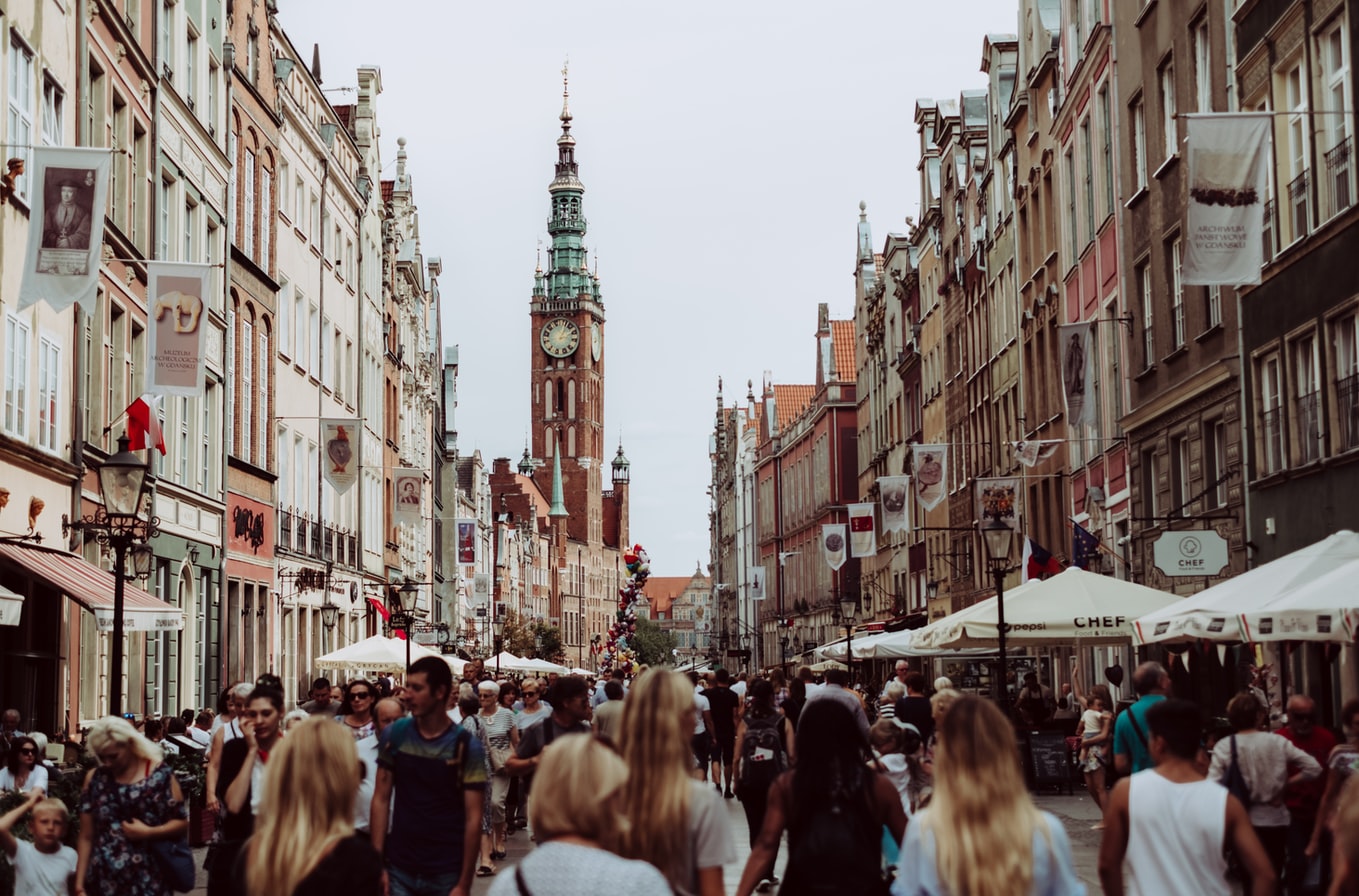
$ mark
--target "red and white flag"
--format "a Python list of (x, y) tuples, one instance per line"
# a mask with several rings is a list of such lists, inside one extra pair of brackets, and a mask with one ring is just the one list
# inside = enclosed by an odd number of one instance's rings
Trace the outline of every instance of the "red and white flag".
[(141, 450), (151, 447), (157, 448), (163, 456), (167, 453), (157, 408), (159, 397), (148, 394), (144, 394), (137, 399), (126, 409), (125, 413), (128, 423), (127, 430), (130, 450)]
[(850, 556), (857, 558), (873, 556), (877, 553), (876, 535), (875, 504), (871, 503), (849, 504)]

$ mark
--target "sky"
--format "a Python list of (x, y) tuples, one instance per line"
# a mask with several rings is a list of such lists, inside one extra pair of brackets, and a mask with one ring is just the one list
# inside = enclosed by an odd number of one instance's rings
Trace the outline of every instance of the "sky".
[(631, 465), (631, 538), (648, 550), (654, 575), (686, 575), (709, 562), (709, 448), (720, 376), (727, 404), (746, 404), (747, 380), (759, 391), (766, 370), (779, 383), (814, 382), (817, 305), (828, 302), (832, 318), (852, 318), (858, 203), (866, 201), (876, 249), (919, 210), (918, 141), (913, 116), (917, 98), (956, 98), (961, 90), (986, 86), (979, 64), (985, 34), (1015, 32), (1018, 0), (836, 0), (707, 0), (662, 4), (640, 0), (600, 0), (504, 2), (280, 0), (279, 21), (304, 59), (320, 44), (323, 86), (334, 105), (353, 103), (358, 66), (379, 65), (384, 89), (377, 102), (385, 180), (394, 176), (397, 138), (405, 137), (424, 255), (442, 259), (443, 343), (459, 346), (459, 451), (519, 460), (528, 434), (532, 335), (528, 315), (538, 243), (544, 244), (562, 101), (562, 67), (569, 58), (570, 97), (591, 259), (598, 267), (606, 313), (605, 460), (622, 444)]

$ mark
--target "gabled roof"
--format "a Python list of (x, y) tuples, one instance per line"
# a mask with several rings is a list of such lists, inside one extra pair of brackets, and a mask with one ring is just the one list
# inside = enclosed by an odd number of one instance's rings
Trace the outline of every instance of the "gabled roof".
[(774, 384), (772, 388), (774, 393), (775, 407), (777, 417), (776, 422), (780, 431), (784, 430), (810, 403), (815, 395), (816, 387), (812, 385), (786, 385)]
[(381, 188), (382, 200), (384, 204), (391, 203), (395, 185), (395, 180), (383, 180), (381, 183)]
[(643, 592), (650, 604), (652, 619), (656, 618), (663, 613), (668, 614), (671, 606), (675, 599), (681, 596), (692, 580), (693, 576), (671, 577), (663, 577), (651, 576), (646, 581)]
[(853, 381), (856, 376), (855, 351), (855, 331), (854, 320), (831, 320), (836, 379), (840, 381)]
[(353, 133), (351, 128), (356, 108), (354, 104), (333, 106), (340, 125), (346, 132)]
[(545, 525), (549, 523), (546, 514), (551, 505), (551, 501), (542, 489), (537, 481), (527, 476), (516, 473), (515, 478), (516, 485), (521, 492), (532, 499), (536, 511), (540, 518), (539, 522)]

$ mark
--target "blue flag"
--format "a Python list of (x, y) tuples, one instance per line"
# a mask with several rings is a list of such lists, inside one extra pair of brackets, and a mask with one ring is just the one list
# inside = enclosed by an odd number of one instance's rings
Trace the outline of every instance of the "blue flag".
[(1073, 523), (1073, 534), (1072, 565), (1082, 569), (1088, 569), (1092, 561), (1096, 558), (1100, 542), (1098, 537), (1089, 532), (1079, 524)]

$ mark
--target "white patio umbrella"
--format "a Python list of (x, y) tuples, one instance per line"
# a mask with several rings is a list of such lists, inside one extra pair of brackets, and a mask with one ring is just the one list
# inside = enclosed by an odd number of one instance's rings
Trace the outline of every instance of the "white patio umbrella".
[(597, 674), (593, 671), (577, 667), (569, 670), (569, 674), (581, 676), (594, 676)]
[(1359, 593), (1354, 586), (1359, 577), (1359, 559), (1318, 577), (1307, 584), (1287, 592), (1267, 602), (1259, 608), (1239, 615), (1242, 639), (1251, 642), (1293, 640), (1346, 643), (1353, 641), (1359, 631)]
[(559, 674), (571, 674), (567, 667), (539, 658), (524, 658), (523, 663), (531, 667), (531, 671), (537, 671), (545, 673), (552, 672)]
[[(549, 671), (539, 666), (534, 665), (535, 660), (518, 657), (507, 651), (502, 651), (501, 653), (485, 660), (484, 669), (494, 672), (497, 668), (502, 672), (506, 671), (519, 672), (544, 672)], [(552, 671), (558, 671), (561, 667), (553, 667)]]
[[(392, 672), (404, 672), (407, 666), (407, 641), (397, 638), (388, 638), (378, 634), (319, 657), (314, 661), (319, 667), (334, 668), (350, 668), (364, 670)], [(439, 657), (438, 653), (413, 642), (409, 645), (409, 655), (411, 662), (427, 656)]]
[[(1100, 644), (1128, 642), (1133, 634), (1133, 620), (1180, 600), (1176, 595), (1072, 567), (1044, 581), (1031, 581), (1004, 594), (1007, 643), (1014, 646), (1033, 646), (1041, 644)], [(924, 648), (991, 648), (998, 647), (997, 600), (994, 596), (916, 631), (912, 644)]]
[(1240, 615), (1264, 608), (1267, 601), (1275, 600), (1340, 568), (1359, 560), (1359, 535), (1352, 531), (1342, 530), (1320, 541), (1220, 583), (1157, 611), (1138, 617), (1134, 626), (1137, 643), (1204, 639), (1215, 641), (1237, 642), (1246, 639), (1240, 627)]

